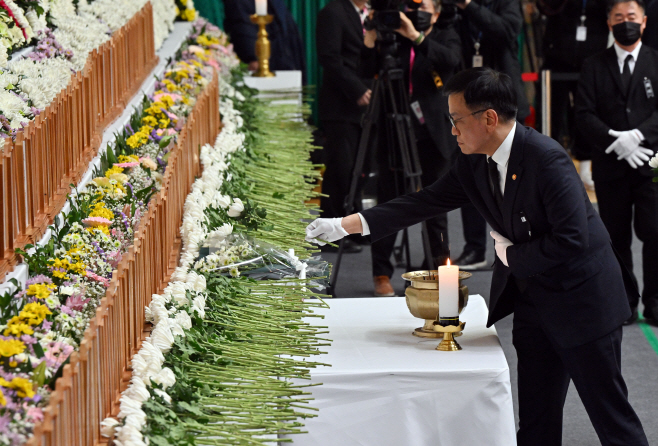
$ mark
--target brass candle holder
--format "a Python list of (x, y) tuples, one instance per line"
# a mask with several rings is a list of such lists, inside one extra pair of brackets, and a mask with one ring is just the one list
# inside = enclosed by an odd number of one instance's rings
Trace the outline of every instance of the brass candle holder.
[[(405, 291), (406, 301), (408, 308), (412, 315), (425, 321), (423, 326), (415, 329), (412, 333), (415, 336), (426, 338), (440, 338), (444, 336), (444, 332), (435, 330), (435, 322), (438, 323), (438, 318), (440, 291), (438, 287), (438, 273), (436, 269), (429, 271), (415, 271), (402, 274), (402, 278), (411, 282), (411, 286), (407, 287)], [(458, 306), (460, 314), (468, 302), (468, 287), (461, 283), (472, 276), (470, 272), (459, 271), (459, 299)], [(460, 336), (462, 332), (455, 332), (454, 336)]]
[(251, 21), (259, 26), (255, 47), (256, 56), (259, 64), (258, 70), (252, 75), (255, 77), (273, 77), (276, 75), (270, 71), (269, 65), (269, 61), (271, 54), (271, 46), (265, 26), (273, 22), (273, 15), (266, 15), (262, 16), (254, 14), (250, 16)]
[(443, 326), (437, 321), (435, 321), (433, 327), (436, 332), (443, 335), (443, 339), (440, 344), (436, 348), (436, 350), (443, 351), (458, 351), (463, 349), (457, 342), (454, 338), (455, 336), (459, 336), (462, 332), (465, 326), (465, 322), (458, 321), (458, 325), (449, 325)]

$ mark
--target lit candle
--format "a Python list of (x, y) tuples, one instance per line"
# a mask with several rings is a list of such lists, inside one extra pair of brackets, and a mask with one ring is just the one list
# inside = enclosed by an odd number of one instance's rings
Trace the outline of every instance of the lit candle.
[(459, 267), (455, 265), (450, 265), (449, 259), (447, 265), (443, 266), (439, 266), (438, 271), (439, 279), (439, 318), (451, 318), (458, 317), (459, 313), (458, 303), (459, 289)]
[(263, 16), (267, 15), (267, 0), (255, 0), (256, 14), (256, 15)]

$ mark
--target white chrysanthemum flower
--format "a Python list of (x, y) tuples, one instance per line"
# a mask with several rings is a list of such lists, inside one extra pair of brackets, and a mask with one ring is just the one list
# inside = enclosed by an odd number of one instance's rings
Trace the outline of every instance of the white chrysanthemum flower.
[(236, 218), (240, 216), (244, 210), (244, 206), (242, 202), (239, 198), (233, 198), (233, 203), (230, 207), (228, 212), (228, 216), (231, 217)]
[(652, 168), (658, 168), (658, 154), (656, 154), (649, 162), (649, 166)]
[(172, 332), (169, 326), (169, 319), (167, 318), (160, 321), (153, 331), (151, 335), (151, 340), (152, 344), (156, 347), (163, 353), (168, 353), (171, 349), (175, 340)]
[(172, 370), (166, 367), (165, 367), (156, 376), (152, 378), (153, 382), (162, 385), (164, 389), (173, 386), (176, 382), (175, 376)]
[(175, 319), (176, 321), (183, 329), (188, 330), (192, 327), (192, 321), (189, 314), (185, 311), (181, 310), (176, 313)]
[(170, 396), (165, 392), (162, 390), (158, 389), (154, 389), (154, 393), (158, 395), (164, 399), (168, 404), (171, 404), (172, 401), (171, 396)]
[(115, 427), (120, 424), (119, 421), (111, 417), (109, 417), (101, 422), (101, 435), (107, 438), (113, 437), (115, 432)]
[(204, 294), (198, 294), (194, 299), (192, 304), (192, 308), (198, 315), (201, 319), (205, 318), (205, 306), (206, 298)]

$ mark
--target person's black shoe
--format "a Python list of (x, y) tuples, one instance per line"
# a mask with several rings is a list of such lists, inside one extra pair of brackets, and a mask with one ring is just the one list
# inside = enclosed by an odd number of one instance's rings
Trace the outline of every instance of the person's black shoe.
[(658, 326), (658, 304), (656, 304), (652, 306), (645, 306), (645, 307), (643, 311), (643, 316), (646, 322), (652, 325), (657, 326)]
[(479, 255), (473, 251), (464, 251), (454, 262), (454, 264), (459, 266), (461, 270), (469, 271), (483, 269), (487, 267), (487, 262), (483, 255)]
[[(363, 248), (359, 245), (348, 239), (344, 240), (344, 248), (343, 253), (347, 254), (358, 253), (362, 252)], [(339, 249), (338, 247), (334, 247), (327, 244), (320, 248), (322, 252), (326, 252), (337, 253)]]
[(638, 318), (638, 311), (637, 307), (633, 307), (632, 310), (632, 314), (628, 319), (623, 322), (623, 325), (626, 326), (633, 324)]

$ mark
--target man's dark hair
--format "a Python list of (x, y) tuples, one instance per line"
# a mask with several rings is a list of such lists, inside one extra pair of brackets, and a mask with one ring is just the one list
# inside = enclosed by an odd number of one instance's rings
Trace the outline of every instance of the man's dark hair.
[(517, 92), (509, 75), (487, 68), (472, 68), (460, 72), (453, 76), (446, 84), (444, 88), (444, 95), (463, 93), (466, 105), (472, 110), (485, 109), (494, 109), (503, 123), (515, 119), (517, 115)]
[(623, 3), (636, 2), (638, 5), (643, 11), (646, 15), (646, 5), (644, 1), (645, 0), (609, 0), (607, 4), (607, 15), (609, 16), (610, 13), (613, 8), (618, 4)]

